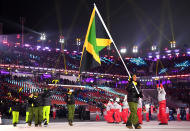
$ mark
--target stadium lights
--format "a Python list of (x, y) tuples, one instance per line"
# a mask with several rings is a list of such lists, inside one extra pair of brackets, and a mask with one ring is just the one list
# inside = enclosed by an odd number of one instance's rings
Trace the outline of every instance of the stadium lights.
[(156, 58), (159, 59), (160, 59), (160, 55), (156, 55)]
[(179, 49), (175, 49), (174, 52), (177, 52), (175, 53), (179, 52)]
[(25, 47), (30, 47), (30, 45), (29, 44), (25, 44)]
[(170, 40), (171, 48), (175, 48), (176, 46), (176, 41), (174, 40), (172, 41), (171, 42)]
[(58, 48), (56, 48), (56, 51), (60, 51), (60, 49)]
[(179, 55), (178, 51), (176, 54), (175, 52), (176, 56), (180, 56)]
[(78, 48), (78, 52), (79, 52), (79, 48), (81, 44), (81, 39), (79, 38), (76, 39), (76, 44)]
[(78, 38), (76, 40), (76, 45), (79, 46), (81, 45), (81, 40), (82, 39)]
[(7, 38), (7, 36), (4, 36), (3, 40), (3, 44), (7, 44), (8, 43)]
[(138, 46), (133, 46), (133, 51), (132, 49), (133, 53), (138, 53)]
[(49, 47), (45, 47), (45, 49), (49, 50)]
[(64, 42), (64, 36), (61, 35), (59, 41), (62, 45)]
[(39, 50), (41, 47), (42, 46), (37, 46), (37, 50)]
[(41, 35), (40, 39), (42, 40), (46, 40), (46, 36), (45, 33), (41, 33)]
[(127, 52), (127, 49), (125, 48), (121, 48), (120, 51), (123, 55), (124, 54)]
[(151, 48), (152, 51), (155, 51), (157, 49), (156, 45), (153, 45)]
[(187, 51), (187, 55), (190, 55), (190, 51)]
[(147, 57), (152, 58), (152, 56), (150, 55)]

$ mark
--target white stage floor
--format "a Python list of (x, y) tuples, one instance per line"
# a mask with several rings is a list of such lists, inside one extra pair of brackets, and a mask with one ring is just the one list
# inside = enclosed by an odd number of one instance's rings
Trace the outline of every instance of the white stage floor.
[[(25, 124), (18, 124), (17, 127), (13, 127), (12, 125), (0, 125), (0, 131), (40, 131), (119, 131), (132, 130), (125, 127), (125, 124), (110, 124), (100, 121), (102, 122), (75, 122), (73, 126), (69, 126), (67, 122), (59, 123), (51, 123), (47, 126), (49, 127), (34, 127), (34, 125), (33, 125), (30, 127), (25, 127)], [(166, 131), (190, 131), (190, 121), (183, 121), (179, 122), (177, 121), (173, 121), (169, 122), (169, 125), (158, 125), (158, 121), (153, 121), (149, 122), (144, 122), (143, 126), (142, 124), (142, 129), (139, 130), (146, 131), (161, 131), (159, 130)]]

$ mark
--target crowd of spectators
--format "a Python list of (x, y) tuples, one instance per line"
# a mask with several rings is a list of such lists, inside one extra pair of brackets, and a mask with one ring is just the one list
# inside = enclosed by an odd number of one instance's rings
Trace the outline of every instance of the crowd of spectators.
[[(10, 47), (11, 46), (1, 45), (0, 50), (0, 63), (3, 64), (12, 64), (28, 66), (41, 67), (54, 68), (72, 70), (79, 70), (81, 53), (77, 52), (73, 52), (65, 51), (61, 52), (54, 49), (50, 50), (42, 50), (34, 48), (14, 46)], [(154, 59), (142, 58), (143, 62), (138, 60), (137, 63), (131, 62), (130, 59), (124, 59), (125, 62), (130, 72), (135, 73), (139, 76), (163, 75), (165, 74), (172, 75), (186, 74), (189, 73), (190, 64), (188, 61), (187, 65), (183, 65), (179, 67), (176, 67), (176, 64), (182, 63), (182, 62), (190, 60), (190, 56), (175, 56), (175, 57), (168, 58), (170, 57), (165, 58), (161, 58), (157, 60)], [(125, 70), (124, 66), (122, 64), (121, 60), (115, 57), (110, 57), (106, 55), (107, 56), (102, 56), (102, 64), (101, 66), (91, 70), (90, 71), (94, 72), (103, 73), (125, 75), (127, 75), (127, 72), (123, 70)], [(165, 72), (160, 72), (160, 71), (165, 68), (168, 70)], [(143, 64), (139, 64), (139, 62), (140, 62), (145, 63)]]

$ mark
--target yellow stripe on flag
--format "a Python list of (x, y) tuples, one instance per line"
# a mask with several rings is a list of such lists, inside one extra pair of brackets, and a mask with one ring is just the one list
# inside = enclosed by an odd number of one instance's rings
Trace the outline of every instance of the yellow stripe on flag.
[(94, 48), (91, 43), (88, 42), (87, 47), (86, 45), (86, 49), (91, 55), (92, 53), (93, 58), (100, 64), (101, 64), (100, 58), (96, 53), (94, 49)]
[(111, 44), (112, 43), (110, 39), (98, 38), (96, 38), (97, 46), (107, 46)]

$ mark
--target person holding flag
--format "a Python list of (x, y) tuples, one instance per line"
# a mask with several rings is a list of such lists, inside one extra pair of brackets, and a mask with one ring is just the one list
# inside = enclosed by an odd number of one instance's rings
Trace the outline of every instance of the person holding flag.
[[(137, 79), (135, 73), (132, 77), (132, 78), (129, 79), (129, 84), (127, 88), (126, 89), (128, 93), (128, 102), (131, 113), (126, 124), (127, 129), (128, 128), (131, 129), (133, 128), (132, 125), (136, 128), (134, 129), (139, 129), (143, 128), (139, 125), (139, 122), (137, 112), (137, 107), (139, 98), (140, 98), (144, 97), (142, 95), (142, 93), (140, 89), (140, 84), (141, 83), (137, 82)], [(139, 93), (139, 95), (135, 89), (134, 84), (138, 89)]]

